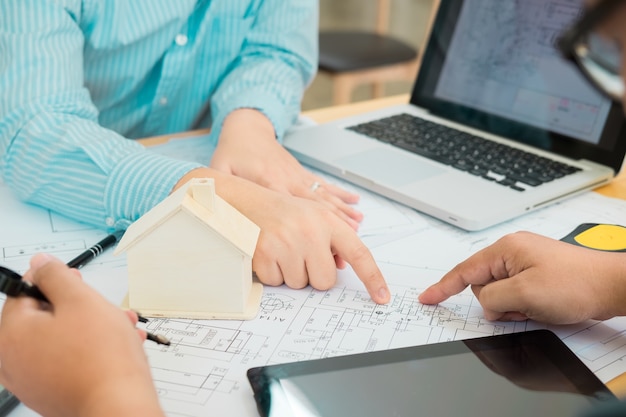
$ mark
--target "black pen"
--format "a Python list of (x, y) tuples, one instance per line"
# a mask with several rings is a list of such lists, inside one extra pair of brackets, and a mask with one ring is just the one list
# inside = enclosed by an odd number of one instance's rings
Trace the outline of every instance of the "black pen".
[(107, 236), (103, 239), (67, 263), (70, 268), (74, 268), (79, 269), (85, 265), (103, 252), (117, 243), (120, 239), (124, 233), (123, 229), (122, 231), (117, 231)]
[[(8, 296), (15, 297), (23, 295), (45, 302), (50, 303), (46, 296), (41, 291), (38, 287), (31, 283), (23, 280), (21, 275), (14, 271), (0, 265), (0, 291)], [(158, 344), (166, 345), (170, 345), (170, 341), (163, 336), (147, 332), (147, 339)], [(140, 319), (139, 321), (144, 321)]]

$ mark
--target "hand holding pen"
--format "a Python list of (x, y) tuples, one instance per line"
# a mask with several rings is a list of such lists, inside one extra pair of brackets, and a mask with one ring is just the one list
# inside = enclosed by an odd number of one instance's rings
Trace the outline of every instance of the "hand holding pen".
[[(38, 286), (28, 280), (23, 280), (19, 274), (7, 268), (0, 266), (0, 291), (11, 297), (25, 296), (52, 305), (57, 309), (58, 306), (41, 291)], [(140, 334), (148, 339), (158, 344), (169, 345), (170, 343), (167, 339), (162, 336), (140, 330)], [(146, 322), (146, 319), (135, 313), (130, 313), (129, 317), (135, 325), (138, 321)], [(67, 272), (66, 275), (71, 275), (80, 274), (75, 270), (69, 269), (66, 265)], [(40, 258), (53, 259), (49, 255), (39, 254), (33, 260)], [(81, 283), (85, 287), (87, 285), (81, 280), (76, 280), (74, 277), (74, 280)], [(87, 286), (89, 289), (99, 296), (95, 291)], [(65, 290), (72, 291), (69, 287)], [(55, 292), (59, 290), (54, 288)]]
[(110, 302), (77, 276), (81, 274), (75, 269), (70, 269), (61, 261), (48, 255), (41, 254), (31, 258), (31, 269), (25, 273), (24, 279), (45, 294), (48, 304), (29, 296), (7, 297), (0, 322), (0, 382), (33, 410), (51, 415), (85, 415), (94, 407), (94, 399), (105, 401), (113, 394), (118, 394), (125, 398), (125, 404), (136, 408), (143, 415), (164, 415), (158, 409), (158, 400), (142, 340), (146, 337), (137, 327), (136, 315), (124, 311)]
[[(67, 263), (67, 267), (80, 269), (99, 255), (109, 248), (113, 247), (122, 237), (125, 231), (123, 230), (118, 230), (104, 238), (74, 258)], [(158, 344), (166, 345), (170, 345), (170, 343), (165, 337), (147, 332), (147, 339)], [(145, 323), (148, 321), (147, 319), (138, 314), (137, 314), (139, 321)]]

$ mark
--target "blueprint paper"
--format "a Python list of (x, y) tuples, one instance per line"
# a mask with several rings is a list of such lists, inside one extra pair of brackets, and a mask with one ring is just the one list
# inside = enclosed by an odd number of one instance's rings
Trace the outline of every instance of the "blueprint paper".
[[(238, 321), (151, 319), (147, 326), (150, 331), (167, 336), (173, 344), (166, 348), (146, 341), (145, 348), (162, 405), (169, 416), (258, 416), (246, 373), (250, 367), (514, 332), (543, 328), (552, 330), (605, 382), (626, 371), (626, 318), (567, 326), (549, 326), (534, 322), (491, 322), (484, 319), (480, 306), (469, 289), (437, 306), (425, 306), (416, 301), (417, 295), (460, 261), (506, 234), (520, 230), (528, 230), (559, 239), (583, 222), (626, 223), (626, 201), (608, 198), (591, 192), (480, 232), (466, 232), (334, 178), (324, 178), (362, 195), (358, 208), (366, 215), (358, 234), (372, 251), (392, 290), (392, 301), (387, 305), (375, 305), (350, 268), (339, 271), (337, 284), (327, 292), (310, 289), (294, 290), (284, 287), (265, 287), (260, 312), (254, 320)], [(36, 252), (45, 251), (67, 261), (103, 237), (105, 233), (71, 221), (48, 211), (18, 202), (5, 185), (0, 184), (0, 230), (1, 264), (25, 272), (29, 258)], [(124, 256), (113, 256), (111, 249), (81, 269), (85, 280), (114, 303), (120, 304), (127, 290), (127, 275)], [(153, 149), (185, 159), (196, 159), (192, 144), (204, 146), (206, 137), (174, 142)], [(14, 412), (16, 416), (37, 415), (22, 405)]]

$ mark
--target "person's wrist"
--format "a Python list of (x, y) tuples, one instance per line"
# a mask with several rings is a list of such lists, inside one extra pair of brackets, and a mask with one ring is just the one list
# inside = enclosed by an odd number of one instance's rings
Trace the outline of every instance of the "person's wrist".
[(247, 132), (253, 132), (256, 138), (265, 138), (274, 141), (276, 138), (274, 127), (269, 119), (262, 113), (256, 109), (244, 108), (232, 111), (224, 120), (220, 136), (220, 141), (224, 138), (245, 138)]
[(215, 178), (216, 171), (210, 168), (204, 167), (200, 167), (202, 168), (197, 168), (192, 170), (188, 172), (182, 177), (178, 181), (175, 185), (171, 192), (173, 192), (177, 190), (188, 182), (194, 178)]
[(258, 185), (248, 180), (210, 168), (203, 167), (195, 169), (189, 172), (178, 181), (173, 191), (179, 188), (193, 178), (214, 178), (216, 193), (224, 200), (244, 214), (260, 209), (261, 205), (271, 208), (273, 192)]

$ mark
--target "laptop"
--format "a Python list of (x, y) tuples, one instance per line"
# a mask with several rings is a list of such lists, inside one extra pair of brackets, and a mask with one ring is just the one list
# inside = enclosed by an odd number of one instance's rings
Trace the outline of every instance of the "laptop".
[(480, 230), (609, 182), (621, 168), (626, 150), (626, 125), (622, 107), (599, 94), (571, 64), (562, 59), (553, 45), (560, 31), (580, 14), (584, 1), (442, 0), (434, 12), (409, 103), (382, 109), (311, 127), (294, 129), (285, 134), (284, 146), (302, 163), (344, 179), (466, 230)]

